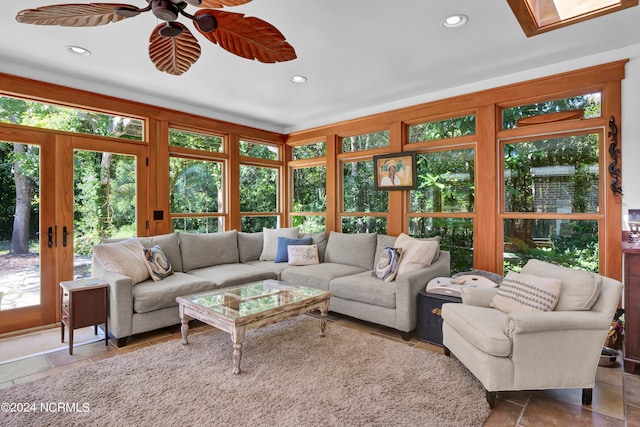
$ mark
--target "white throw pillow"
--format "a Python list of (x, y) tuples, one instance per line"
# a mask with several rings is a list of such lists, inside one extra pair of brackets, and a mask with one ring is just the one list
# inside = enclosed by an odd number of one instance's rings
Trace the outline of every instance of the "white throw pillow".
[(150, 278), (144, 255), (144, 248), (137, 238), (132, 238), (115, 243), (110, 243), (95, 245), (93, 249), (94, 256), (107, 270), (124, 275), (131, 278), (133, 286)]
[(317, 245), (290, 245), (287, 247), (288, 257), (288, 264), (296, 266), (319, 264), (318, 252)]
[(436, 240), (419, 240), (411, 237), (406, 234), (402, 233), (396, 240), (394, 247), (403, 249), (403, 253), (398, 268), (398, 275), (402, 274), (406, 272), (426, 267), (432, 264), (435, 254), (439, 251), (439, 242)]
[(275, 229), (263, 228), (263, 248), (259, 259), (262, 261), (274, 261), (277, 253), (278, 243), (278, 236), (293, 238), (299, 238), (299, 227), (294, 227), (292, 228), (281, 228)]
[(562, 281), (558, 279), (541, 277), (513, 272), (509, 272), (502, 281), (496, 294), (492, 299), (491, 306), (496, 308), (505, 313), (528, 311), (553, 311), (557, 304), (562, 285)]

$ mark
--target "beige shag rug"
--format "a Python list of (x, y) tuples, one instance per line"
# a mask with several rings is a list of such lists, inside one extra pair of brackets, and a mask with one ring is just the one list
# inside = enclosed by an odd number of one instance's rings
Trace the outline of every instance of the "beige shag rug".
[(29, 405), (32, 412), (13, 413), (0, 411), (0, 425), (5, 426), (276, 426), (481, 426), (490, 414), (482, 386), (454, 359), (329, 323), (326, 338), (319, 337), (319, 320), (309, 316), (301, 316), (248, 333), (245, 340), (240, 375), (232, 375), (232, 347), (229, 335), (218, 331), (209, 331), (189, 336), (189, 345), (184, 346), (177, 340), (149, 347), (50, 376), (40, 380), (0, 390), (1, 401)]

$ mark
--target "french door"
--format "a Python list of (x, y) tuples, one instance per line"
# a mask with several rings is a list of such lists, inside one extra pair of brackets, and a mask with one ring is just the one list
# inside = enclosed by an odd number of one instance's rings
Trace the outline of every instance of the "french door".
[(0, 333), (4, 333), (52, 324), (59, 321), (59, 281), (91, 276), (91, 247), (105, 238), (146, 235), (147, 146), (143, 144), (120, 142), (110, 139), (71, 135), (47, 131), (27, 130), (12, 131), (0, 127), (0, 245)]

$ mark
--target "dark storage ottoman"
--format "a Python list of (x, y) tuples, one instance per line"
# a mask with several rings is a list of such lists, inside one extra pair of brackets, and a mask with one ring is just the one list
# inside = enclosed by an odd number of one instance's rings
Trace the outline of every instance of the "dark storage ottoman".
[(441, 310), (442, 304), (451, 302), (454, 303), (461, 303), (461, 298), (451, 296), (422, 292), (418, 294), (418, 311), (417, 336), (419, 340), (440, 346), (442, 346), (442, 323)]

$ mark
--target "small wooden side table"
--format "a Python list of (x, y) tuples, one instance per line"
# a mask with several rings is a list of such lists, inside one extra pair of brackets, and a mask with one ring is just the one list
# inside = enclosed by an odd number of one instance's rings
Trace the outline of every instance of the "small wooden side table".
[(64, 336), (65, 326), (69, 327), (69, 354), (73, 355), (73, 333), (74, 329), (80, 328), (93, 325), (96, 336), (98, 325), (104, 323), (105, 341), (105, 345), (108, 345), (108, 322), (107, 317), (109, 310), (109, 288), (107, 283), (100, 279), (94, 278), (88, 278), (69, 281), (60, 282), (61, 291), (60, 295), (61, 317), (61, 342), (64, 342)]

